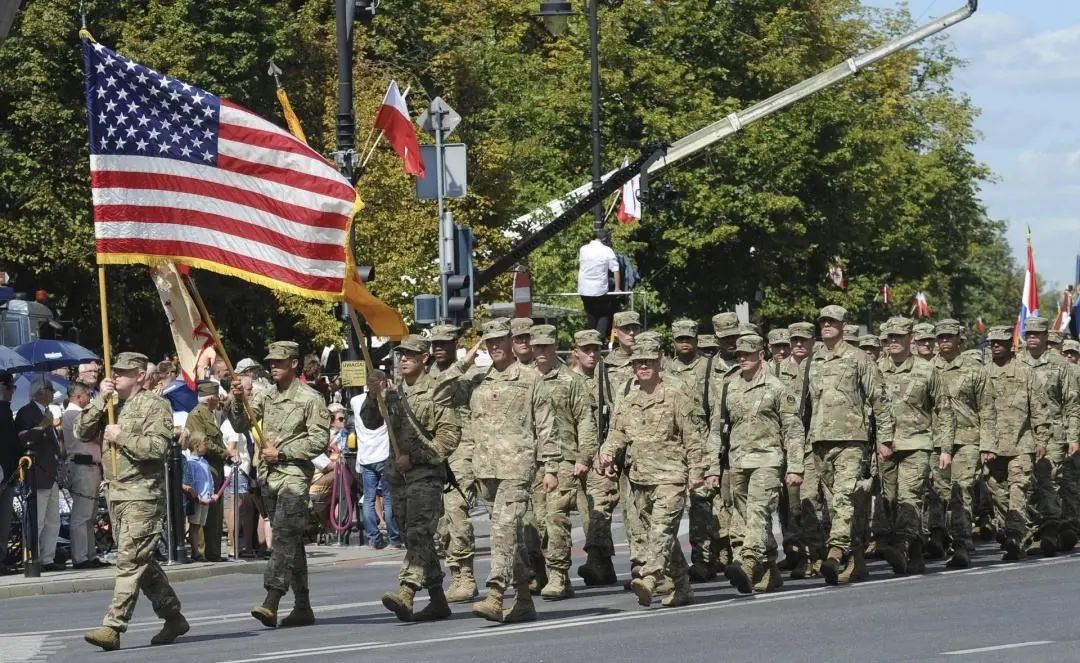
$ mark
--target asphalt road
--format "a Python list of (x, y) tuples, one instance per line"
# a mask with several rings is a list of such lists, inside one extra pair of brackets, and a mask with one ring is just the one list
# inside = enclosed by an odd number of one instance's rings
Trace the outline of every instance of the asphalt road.
[[(1080, 661), (1074, 618), (1080, 610), (1080, 553), (1013, 564), (1000, 564), (995, 546), (985, 546), (976, 556), (974, 569), (945, 571), (941, 562), (933, 563), (925, 576), (895, 577), (881, 561), (871, 563), (871, 581), (848, 587), (826, 587), (821, 579), (786, 583), (782, 590), (767, 595), (739, 596), (724, 580), (695, 586), (696, 604), (678, 609), (640, 608), (631, 593), (615, 588), (578, 589), (577, 599), (558, 602), (536, 601), (541, 619), (526, 625), (495, 625), (469, 616), (468, 604), (454, 606), (455, 615), (444, 623), (402, 624), (382, 608), (379, 597), (397, 584), (394, 560), (347, 563), (313, 572), (310, 580), (319, 623), (309, 628), (267, 630), (253, 620), (247, 611), (263, 597), (258, 576), (232, 575), (176, 585), (193, 630), (172, 646), (151, 648), (147, 643), (160, 626), (144, 597), (140, 602), (131, 628), (122, 637), (122, 650), (106, 654), (82, 642), (82, 632), (97, 625), (110, 596), (108, 592), (12, 599), (0, 604), (0, 661), (140, 661), (181, 660), (202, 663), (260, 663), (266, 661), (428, 661), (474, 663), (490, 661), (726, 661)], [(616, 564), (621, 571), (627, 567), (624, 545)], [(484, 575), (489, 565), (482, 552), (477, 571)]]

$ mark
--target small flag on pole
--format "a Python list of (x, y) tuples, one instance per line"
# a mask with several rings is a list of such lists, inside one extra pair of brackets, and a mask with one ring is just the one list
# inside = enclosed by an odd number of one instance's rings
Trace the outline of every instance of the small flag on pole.
[[(641, 219), (642, 215), (641, 206), (639, 195), (640, 191), (640, 173), (623, 185), (618, 208), (616, 212), (616, 216), (620, 224), (629, 224)], [(629, 159), (624, 159), (623, 165), (624, 169), (629, 163)]]
[(405, 99), (396, 82), (391, 80), (374, 122), (375, 128), (381, 130), (394, 150), (403, 161), (405, 171), (419, 178), (426, 176), (417, 138)]
[(834, 258), (833, 262), (829, 264), (827, 277), (833, 284), (842, 289), (846, 287), (846, 279), (843, 270), (843, 261), (839, 258)]
[(1020, 309), (1014, 331), (1014, 349), (1018, 348), (1023, 339), (1025, 331), (1025, 318), (1039, 316), (1038, 288), (1032, 248), (1030, 228), (1027, 229), (1026, 264)]
[(886, 305), (890, 304), (892, 300), (892, 296), (891, 289), (888, 283), (884, 283), (882, 286), (881, 292), (883, 303)]
[(924, 319), (932, 317), (932, 309), (929, 304), (926, 295), (922, 290), (916, 293), (913, 304), (911, 313), (916, 316), (917, 319)]

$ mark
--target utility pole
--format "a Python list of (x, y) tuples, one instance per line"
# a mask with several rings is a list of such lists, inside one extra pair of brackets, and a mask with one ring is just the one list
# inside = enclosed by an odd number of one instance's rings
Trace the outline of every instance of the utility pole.
[[(588, 16), (590, 36), (591, 91), (592, 149), (593, 153), (592, 174), (592, 186), (594, 191), (600, 188), (602, 172), (601, 139), (601, 100), (599, 57), (599, 39), (598, 8), (599, 0), (589, 0)], [(602, 198), (594, 208), (594, 232), (603, 228), (605, 212)]]

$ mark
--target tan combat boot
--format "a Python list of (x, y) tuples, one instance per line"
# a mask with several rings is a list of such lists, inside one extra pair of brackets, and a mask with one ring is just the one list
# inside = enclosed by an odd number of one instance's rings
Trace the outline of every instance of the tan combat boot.
[(266, 627), (273, 628), (277, 628), (277, 615), (279, 603), (284, 593), (283, 591), (272, 589), (267, 591), (267, 595), (262, 604), (254, 607), (251, 611), (251, 615)]
[(119, 630), (108, 626), (100, 626), (84, 634), (84, 640), (90, 644), (97, 646), (106, 651), (112, 651), (120, 648)]
[(542, 555), (529, 555), (529, 565), (533, 572), (533, 577), (528, 584), (529, 590), (532, 594), (539, 595), (542, 589), (548, 582), (548, 578), (545, 560)]
[(837, 577), (837, 584), (849, 584), (868, 578), (868, 572), (864, 560), (862, 546), (856, 545), (848, 555), (847, 563)]
[(775, 561), (770, 560), (763, 568), (760, 579), (754, 584), (753, 589), (756, 592), (770, 592), (780, 588), (783, 584), (782, 574), (780, 569)]
[(386, 609), (394, 613), (400, 621), (407, 622), (412, 621), (413, 615), (413, 604), (415, 593), (415, 589), (407, 584), (402, 584), (397, 592), (390, 592), (383, 595), (382, 599), (382, 603)]
[(165, 622), (161, 631), (152, 637), (150, 644), (155, 646), (160, 645), (170, 644), (175, 641), (178, 637), (187, 633), (190, 629), (188, 622), (181, 613), (178, 613), (165, 619)]
[(503, 620), (503, 608), (504, 590), (496, 586), (489, 586), (487, 594), (483, 601), (473, 604), (472, 609), (472, 613), (474, 616), (501, 623)]
[(646, 606), (650, 606), (656, 586), (656, 578), (652, 575), (635, 578), (630, 582), (630, 589), (634, 592), (637, 597), (639, 605)]
[(433, 621), (446, 619), (450, 617), (452, 613), (442, 586), (439, 584), (428, 588), (430, 600), (428, 604), (420, 611), (413, 615), (413, 621), (418, 622)]
[(545, 600), (560, 600), (574, 597), (573, 588), (567, 572), (565, 571), (552, 570), (548, 575), (549, 581), (541, 591), (541, 597)]
[(512, 607), (503, 614), (502, 623), (516, 623), (536, 621), (537, 615), (531, 593), (529, 584), (525, 583), (515, 584), (515, 598)]
[(315, 617), (310, 602), (310, 596), (308, 590), (305, 590), (295, 593), (295, 602), (293, 608), (287, 616), (280, 621), (279, 627), (299, 627), (313, 625), (315, 622)]
[(837, 584), (839, 576), (841, 572), (841, 566), (844, 561), (844, 552), (840, 549), (835, 547), (831, 547), (825, 560), (822, 561), (820, 571), (824, 577), (827, 584)]
[(673, 591), (661, 601), (661, 607), (679, 607), (692, 604), (694, 596), (688, 577), (684, 576), (673, 581), (674, 587)]
[(757, 572), (757, 565), (753, 560), (745, 559), (737, 559), (727, 564), (724, 573), (725, 577), (729, 580), (731, 585), (736, 588), (739, 593), (746, 594), (752, 593), (753, 589), (753, 580)]
[(472, 566), (472, 560), (463, 563), (459, 568), (451, 568), (452, 577), (452, 581), (449, 588), (446, 592), (446, 600), (450, 603), (462, 603), (467, 602), (478, 596), (478, 592)]

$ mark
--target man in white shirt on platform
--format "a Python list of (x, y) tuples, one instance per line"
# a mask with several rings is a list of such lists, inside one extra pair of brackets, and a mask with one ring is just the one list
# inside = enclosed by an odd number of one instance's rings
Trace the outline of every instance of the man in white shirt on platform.
[[(363, 491), (363, 521), (365, 542), (370, 546), (377, 548), (385, 547), (387, 543), (394, 548), (402, 548), (402, 540), (394, 524), (392, 500), (386, 472), (389, 468), (390, 447), (388, 433), (385, 423), (377, 429), (366, 429), (358, 414), (368, 395), (366, 391), (352, 398), (350, 404), (354, 417), (357, 446), (356, 472), (361, 476)], [(376, 498), (380, 490), (383, 498), (383, 509), (388, 541), (383, 540), (378, 525)], [(374, 371), (370, 378), (385, 380), (387, 376), (381, 371)]]
[(597, 330), (605, 341), (610, 338), (612, 319), (617, 309), (617, 302), (614, 295), (609, 294), (609, 272), (613, 274), (615, 291), (621, 290), (621, 276), (617, 257), (612, 249), (610, 232), (604, 229), (596, 230), (594, 239), (579, 249), (578, 293), (581, 297), (588, 320), (588, 327)]
[(68, 390), (68, 405), (61, 418), (64, 442), (69, 464), (69, 489), (72, 499), (69, 523), (73, 569), (95, 568), (109, 565), (98, 560), (95, 536), (95, 518), (102, 475), (101, 466), (101, 439), (90, 442), (83, 442), (74, 435), (73, 426), (80, 412), (91, 400), (91, 388), (80, 382), (72, 382)]

